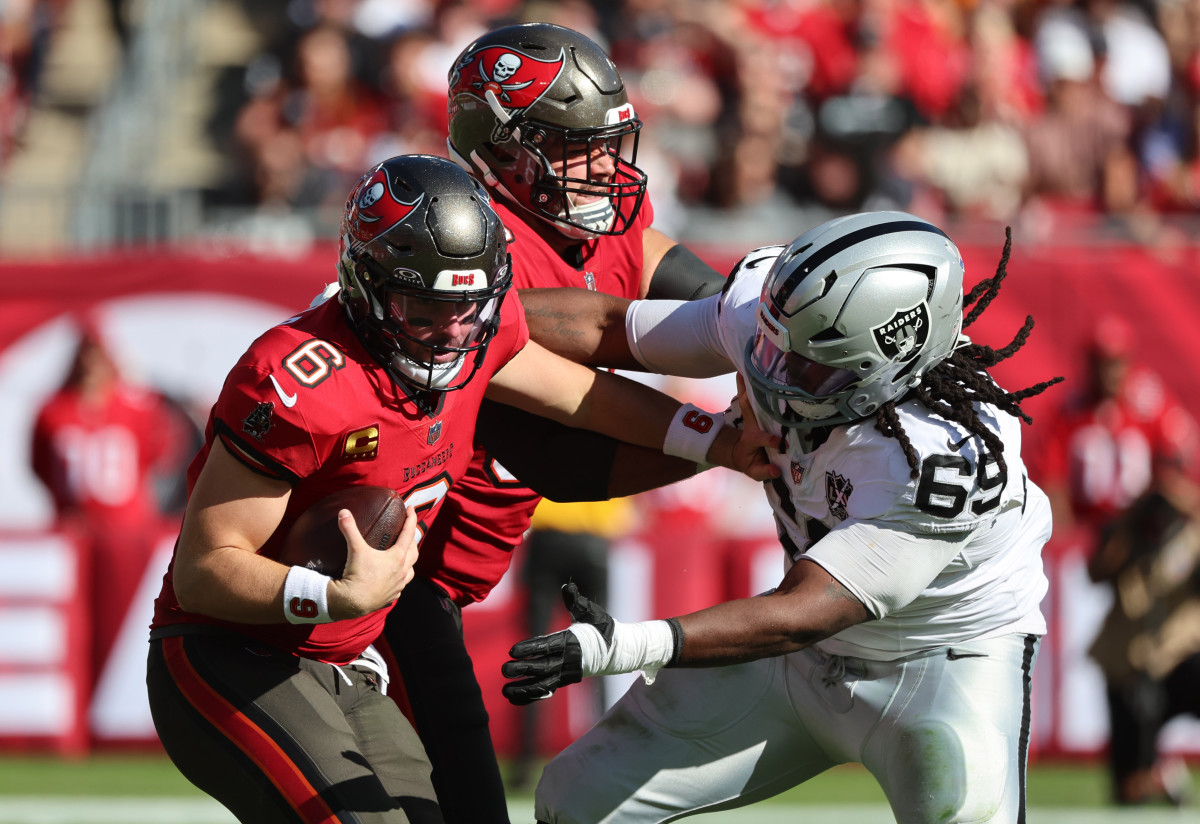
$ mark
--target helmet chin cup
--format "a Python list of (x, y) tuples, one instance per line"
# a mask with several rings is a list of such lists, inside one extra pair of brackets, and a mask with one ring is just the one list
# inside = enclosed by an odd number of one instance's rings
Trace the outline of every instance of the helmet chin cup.
[(396, 352), (391, 361), (392, 369), (402, 374), (414, 385), (429, 391), (441, 391), (449, 388), (461, 371), (465, 361), (465, 355), (460, 355), (452, 361), (442, 364), (421, 362), (412, 358), (401, 352)]
[[(560, 211), (560, 217), (564, 220), (555, 222), (556, 228), (566, 237), (584, 240), (599, 236), (608, 232), (615, 222), (616, 215), (611, 198), (605, 197), (590, 203), (577, 207), (565, 208)], [(579, 226), (564, 222), (568, 217)]]

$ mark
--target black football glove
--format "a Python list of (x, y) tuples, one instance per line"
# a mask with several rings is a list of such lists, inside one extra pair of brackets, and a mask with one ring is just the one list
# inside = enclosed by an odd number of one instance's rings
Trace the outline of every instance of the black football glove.
[[(578, 638), (570, 629), (517, 642), (510, 650), (510, 660), (502, 665), (502, 676), (513, 680), (503, 686), (502, 693), (512, 704), (520, 706), (549, 697), (560, 687), (581, 681), (584, 675), (582, 647)], [(600, 632), (606, 644), (612, 644), (615, 622), (603, 608), (581, 595), (575, 583), (568, 583), (562, 589), (563, 602), (575, 623), (591, 624)]]

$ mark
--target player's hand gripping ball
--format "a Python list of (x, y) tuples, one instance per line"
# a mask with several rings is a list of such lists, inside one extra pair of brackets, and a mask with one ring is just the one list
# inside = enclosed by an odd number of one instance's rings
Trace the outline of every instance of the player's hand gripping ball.
[(405, 521), (406, 511), (404, 500), (394, 489), (375, 486), (352, 486), (334, 493), (316, 502), (298, 518), (285, 538), (279, 559), (280, 563), (306, 567), (335, 578), (340, 577), (346, 562), (346, 542), (337, 525), (337, 513), (342, 509), (350, 510), (366, 543), (378, 550), (386, 550), (393, 544)]

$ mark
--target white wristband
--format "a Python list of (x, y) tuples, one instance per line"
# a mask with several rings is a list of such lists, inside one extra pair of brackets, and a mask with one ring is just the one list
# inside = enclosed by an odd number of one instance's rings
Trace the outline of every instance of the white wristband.
[(711, 414), (691, 404), (683, 404), (675, 415), (667, 431), (662, 450), (666, 455), (677, 456), (701, 464), (707, 464), (708, 452), (724, 425), (723, 416)]
[(595, 626), (585, 623), (574, 623), (568, 629), (579, 639), (583, 657), (582, 665), (584, 676), (621, 674), (641, 670), (647, 686), (652, 684), (659, 669), (671, 662), (676, 652), (676, 637), (670, 625), (665, 619), (625, 624), (615, 620), (612, 644), (606, 644), (601, 633)]
[(283, 609), (286, 620), (293, 624), (313, 624), (328, 623), (332, 620), (328, 611), (327, 586), (331, 577), (306, 567), (292, 566), (289, 571), (285, 583), (283, 595)]

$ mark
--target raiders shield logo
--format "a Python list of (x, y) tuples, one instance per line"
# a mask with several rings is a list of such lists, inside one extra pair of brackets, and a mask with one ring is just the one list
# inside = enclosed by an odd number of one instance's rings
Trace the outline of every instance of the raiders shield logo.
[(905, 361), (911, 359), (920, 351), (928, 337), (929, 331), (929, 319), (927, 305), (923, 302), (913, 307), (899, 311), (886, 323), (872, 330), (880, 352), (888, 359), (894, 361)]
[(244, 432), (261, 442), (269, 431), (272, 425), (271, 419), (273, 414), (274, 402), (263, 402), (256, 405), (252, 411), (242, 422), (242, 428)]
[(844, 520), (848, 517), (847, 506), (849, 497), (853, 490), (853, 484), (847, 479), (834, 471), (828, 471), (826, 477), (826, 498), (830, 513), (840, 520)]

